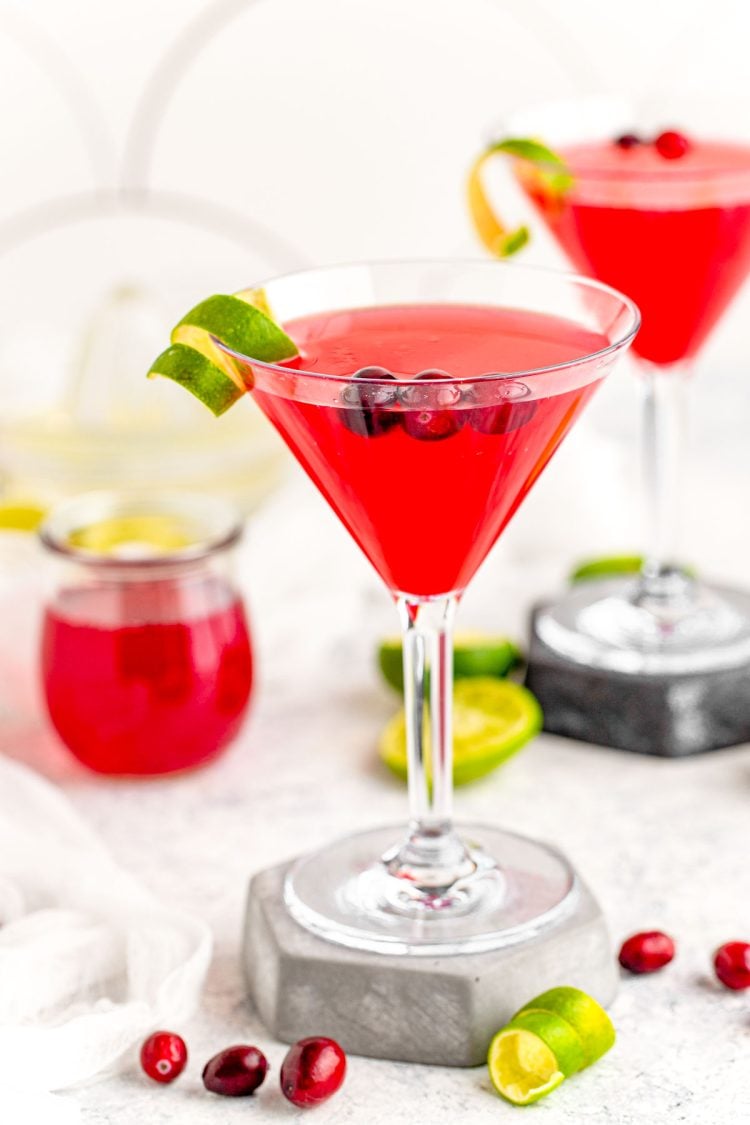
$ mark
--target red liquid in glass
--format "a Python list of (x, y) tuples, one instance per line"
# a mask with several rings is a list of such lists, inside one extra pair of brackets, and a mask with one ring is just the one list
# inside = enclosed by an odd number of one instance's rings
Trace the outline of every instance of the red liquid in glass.
[(572, 187), (562, 195), (549, 191), (535, 172), (519, 166), (520, 182), (576, 268), (621, 290), (636, 301), (644, 321), (632, 348), (643, 358), (661, 366), (689, 358), (696, 353), (750, 271), (750, 147), (721, 143), (694, 142), (689, 152), (678, 160), (665, 160), (651, 144), (625, 150), (609, 142), (565, 148), (560, 152), (576, 178)]
[[(599, 381), (578, 367), (578, 378), (568, 368), (524, 379), (513, 375), (514, 386), (531, 395), (531, 400), (510, 404), (513, 415), (500, 420), (497, 432), (486, 432), (488, 415), (477, 414), (475, 400), (464, 399), (450, 412), (456, 430), (439, 440), (421, 440), (407, 431), (402, 401), (380, 414), (377, 435), (355, 433), (347, 422), (347, 406), (303, 401), (291, 397), (289, 387), (272, 394), (274, 372), (260, 372), (253, 395), (390, 588), (407, 594), (436, 595), (463, 589), (549, 460)], [(380, 306), (308, 316), (285, 325), (303, 353), (296, 365), (308, 371), (347, 376), (366, 366), (380, 365), (402, 380), (434, 367), (460, 378), (560, 364), (591, 354), (606, 346), (606, 339), (569, 321), (521, 310), (458, 305)]]
[(252, 657), (245, 613), (235, 594), (211, 584), (190, 592), (188, 608), (183, 603), (185, 591), (166, 583), (148, 583), (129, 589), (103, 586), (63, 591), (46, 615), (43, 628), (42, 668), (49, 715), (59, 735), (76, 757), (91, 769), (108, 774), (159, 774), (194, 767), (212, 757), (236, 735), (249, 699), (252, 682)]

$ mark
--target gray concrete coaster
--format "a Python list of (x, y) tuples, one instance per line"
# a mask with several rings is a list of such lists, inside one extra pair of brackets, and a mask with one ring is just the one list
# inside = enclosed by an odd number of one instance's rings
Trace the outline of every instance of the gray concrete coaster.
[(651, 755), (680, 757), (750, 741), (750, 665), (684, 674), (634, 674), (591, 668), (562, 656), (547, 647), (536, 631), (537, 608), (532, 617), (526, 686), (537, 696), (544, 712), (544, 730), (579, 740)]
[(264, 1023), (277, 1038), (290, 1043), (309, 1035), (327, 1035), (337, 1040), (347, 1053), (412, 1062), (452, 1066), (473, 1066), (484, 1062), (491, 1037), (524, 1003), (548, 988), (564, 984), (579, 987), (607, 1006), (616, 993), (618, 974), (602, 912), (588, 889), (580, 883), (576, 908), (559, 923), (531, 940), (489, 953), (432, 957), (376, 954), (344, 948), (311, 934), (290, 917), (281, 897), (288, 864), (257, 873), (250, 884), (243, 945), (244, 966), (251, 996)]

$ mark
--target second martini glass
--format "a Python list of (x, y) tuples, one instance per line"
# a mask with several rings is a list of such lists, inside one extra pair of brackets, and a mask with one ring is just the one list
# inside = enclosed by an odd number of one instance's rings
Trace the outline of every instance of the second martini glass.
[(463, 590), (603, 378), (638, 330), (639, 315), (631, 301), (597, 281), (497, 263), (429, 263), (350, 266), (307, 272), (269, 281), (264, 288), (271, 309), (298, 345), (300, 356), (283, 364), (260, 363), (234, 352), (257, 402), (382, 577), (395, 599), (403, 629), (410, 814), (408, 830), (378, 829), (351, 836), (298, 860), (286, 878), (286, 907), (301, 924), (334, 942), (379, 952), (432, 954), (488, 950), (529, 937), (566, 915), (576, 902), (575, 873), (555, 849), (491, 826), (454, 826), (452, 815), (452, 623)]
[(575, 267), (631, 294), (641, 310), (644, 324), (634, 347), (642, 373), (644, 469), (649, 523), (646, 558), (639, 581), (615, 580), (578, 590), (538, 614), (537, 631), (547, 646), (580, 663), (627, 673), (679, 674), (739, 665), (750, 659), (750, 594), (698, 582), (677, 564), (686, 386), (694, 357), (750, 271), (750, 144), (704, 132), (681, 134), (655, 127), (629, 107), (594, 99), (527, 114), (512, 126), (542, 138), (560, 154), (572, 178), (560, 191), (559, 169), (517, 161), (515, 171), (520, 184)]

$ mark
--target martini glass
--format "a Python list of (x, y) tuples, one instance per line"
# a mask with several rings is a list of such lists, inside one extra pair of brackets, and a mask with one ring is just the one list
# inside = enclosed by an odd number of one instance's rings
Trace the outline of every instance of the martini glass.
[(268, 304), (300, 347), (300, 357), (281, 365), (260, 363), (232, 351), (257, 402), (381, 576), (395, 600), (403, 629), (410, 815), (409, 827), (366, 830), (301, 858), (292, 866), (285, 885), (286, 907), (303, 926), (339, 944), (386, 953), (450, 953), (487, 950), (524, 939), (565, 916), (576, 904), (576, 878), (566, 859), (550, 846), (488, 826), (454, 826), (452, 816), (452, 625), (457, 605), (469, 581), (603, 378), (638, 330), (639, 315), (632, 301), (600, 283), (570, 275), (494, 263), (434, 263), (351, 265), (296, 274), (265, 283)]
[[(512, 127), (542, 138), (561, 155), (574, 179), (562, 192), (548, 173), (560, 170), (519, 162), (513, 167), (520, 185), (576, 268), (628, 292), (641, 308), (643, 324), (634, 348), (642, 377), (644, 473), (648, 522), (645, 562), (638, 580), (613, 580), (578, 589), (537, 616), (537, 632), (546, 645), (576, 662), (627, 673), (666, 674), (693, 673), (741, 665), (750, 658), (750, 595), (697, 581), (679, 566), (681, 471), (687, 388), (693, 360), (750, 271), (750, 145), (716, 133), (716, 122), (723, 120), (714, 106), (711, 131), (686, 129), (695, 113), (683, 108), (688, 146), (673, 134), (658, 145), (652, 142), (670, 122), (603, 99), (554, 107), (522, 116)], [(652, 143), (634, 143), (637, 136)]]

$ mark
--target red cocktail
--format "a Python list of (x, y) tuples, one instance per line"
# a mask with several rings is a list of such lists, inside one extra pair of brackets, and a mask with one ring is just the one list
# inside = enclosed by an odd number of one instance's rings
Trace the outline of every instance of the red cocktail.
[(750, 597), (745, 593), (698, 583), (679, 566), (678, 546), (684, 391), (690, 364), (750, 271), (750, 144), (669, 130), (637, 129), (618, 105), (593, 100), (526, 114), (516, 126), (551, 146), (560, 161), (515, 159), (515, 177), (575, 267), (629, 294), (638, 304), (644, 321), (634, 347), (641, 361), (644, 410), (643, 441), (649, 524), (644, 566), (639, 580), (619, 579), (574, 593), (538, 617), (537, 632), (551, 649), (579, 664), (631, 673), (686, 673), (747, 663), (750, 658)]
[[(300, 924), (341, 944), (383, 952), (447, 953), (491, 949), (526, 938), (563, 917), (576, 899), (576, 881), (570, 865), (552, 848), (490, 826), (452, 826), (452, 623), (460, 594), (576, 419), (581, 409), (638, 329), (638, 310), (616, 291), (579, 277), (487, 263), (431, 263), (339, 267), (269, 281), (261, 299), (297, 344), (300, 354), (286, 363), (262, 363), (212, 340), (241, 370), (254, 397), (382, 577), (396, 601), (403, 629), (405, 698), (411, 820), (406, 839), (391, 828), (364, 832), (297, 860), (286, 878), (285, 903)], [(211, 395), (204, 380), (201, 396)]]
[[(574, 376), (563, 366), (607, 347), (607, 338), (572, 321), (531, 311), (476, 306), (425, 304), (326, 312), (288, 322), (285, 326), (303, 353), (294, 365), (345, 379), (360, 371), (393, 375), (392, 385), (353, 384), (340, 403), (329, 405), (281, 397), (257, 383), (255, 397), (391, 590), (428, 596), (463, 590), (599, 382), (599, 378)], [(564, 365), (531, 384), (508, 378), (462, 387), (448, 378), (469, 380), (481, 373), (518, 371)]]

